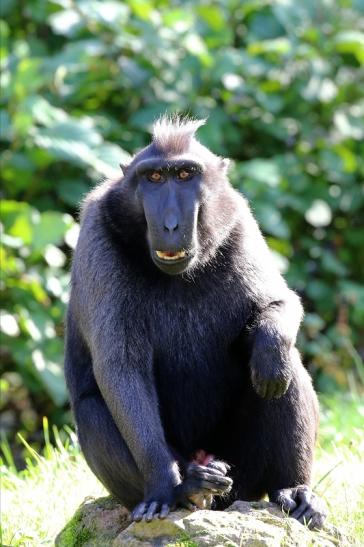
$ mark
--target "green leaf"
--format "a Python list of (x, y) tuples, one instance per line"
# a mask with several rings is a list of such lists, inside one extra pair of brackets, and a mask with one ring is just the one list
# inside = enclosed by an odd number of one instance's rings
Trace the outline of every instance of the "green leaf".
[(39, 219), (39, 214), (35, 209), (31, 208), (28, 204), (24, 203), (7, 200), (1, 202), (1, 213), (6, 232), (11, 236), (21, 239), (22, 242), (27, 245), (31, 243), (33, 235), (33, 224)]
[(354, 55), (361, 64), (364, 64), (364, 33), (359, 31), (353, 30), (349, 30), (347, 31), (341, 32), (336, 36), (335, 41), (336, 48), (339, 52), (344, 53), (350, 53)]
[(277, 186), (280, 182), (281, 176), (280, 170), (278, 166), (274, 161), (262, 159), (255, 159), (248, 162), (244, 163), (240, 172), (244, 175), (252, 179), (263, 183), (273, 187)]
[(66, 10), (59, 11), (53, 14), (49, 17), (48, 21), (54, 33), (71, 37), (75, 35), (80, 28), (82, 28), (83, 24), (81, 16), (76, 10), (72, 9), (64, 9)]
[(210, 4), (205, 6), (198, 6), (196, 10), (198, 14), (214, 31), (218, 31), (224, 28), (226, 24), (224, 14), (221, 8), (215, 5), (215, 6)]
[(26, 98), (26, 100), (22, 103), (21, 108), (25, 111), (30, 113), (33, 117), (34, 121), (46, 126), (50, 126), (54, 125), (58, 123), (66, 122), (68, 117), (65, 111), (59, 108), (56, 108), (50, 104), (47, 100), (42, 97), (38, 95), (33, 95)]
[[(118, 33), (128, 21), (129, 10), (126, 3), (115, 0), (78, 0), (78, 9), (83, 13), (86, 20), (91, 20), (112, 28)], [(148, 9), (150, 3), (143, 0), (135, 0), (133, 4), (139, 3), (141, 9), (145, 8)], [(132, 4), (133, 0), (129, 0)]]
[(49, 343), (40, 348), (35, 349), (32, 353), (32, 362), (34, 367), (34, 371), (38, 374), (41, 381), (44, 385), (54, 402), (57, 406), (61, 406), (67, 401), (68, 397), (63, 375), (61, 347), (59, 347), (57, 352)]
[(94, 128), (91, 120), (83, 120), (69, 119), (68, 121), (56, 123), (49, 127), (43, 128), (38, 128), (34, 130), (34, 143), (43, 148), (44, 148), (59, 159), (68, 160), (77, 165), (92, 165), (94, 158), (93, 148), (102, 143), (102, 137)]
[(322, 200), (318, 199), (314, 200), (310, 207), (305, 214), (305, 218), (308, 223), (315, 227), (322, 227), (326, 226), (330, 224), (332, 219), (332, 213), (330, 208), (328, 204)]
[(74, 207), (78, 205), (89, 189), (89, 186), (85, 182), (78, 180), (60, 180), (57, 184), (56, 191), (58, 195), (65, 203)]
[(273, 53), (281, 55), (288, 54), (291, 50), (291, 43), (289, 39), (282, 37), (271, 40), (267, 40), (259, 42), (254, 42), (249, 44), (247, 50), (249, 54), (254, 55), (266, 54)]
[(11, 141), (13, 137), (12, 127), (11, 124), (10, 117), (7, 111), (1, 108), (0, 113), (0, 139), (6, 141)]
[(289, 229), (287, 225), (283, 220), (282, 216), (275, 206), (271, 204), (262, 202), (260, 203), (256, 203), (254, 207), (254, 211), (260, 224), (265, 232), (274, 236), (285, 239), (289, 237), (290, 233)]
[(33, 251), (42, 253), (47, 244), (52, 244), (56, 245), (61, 243), (67, 230), (72, 223), (72, 218), (68, 215), (63, 214), (55, 211), (50, 211), (41, 214), (34, 225), (33, 230), (33, 236), (31, 244)]

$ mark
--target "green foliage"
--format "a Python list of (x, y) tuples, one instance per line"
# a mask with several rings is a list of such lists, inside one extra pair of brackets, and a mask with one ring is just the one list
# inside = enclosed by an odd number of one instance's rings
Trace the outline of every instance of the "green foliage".
[(2, 222), (3, 315), (4, 409), (5, 425), (10, 431), (19, 419), (25, 431), (38, 428), (40, 414), (47, 413), (55, 423), (67, 420), (65, 387), (61, 379), (63, 316), (67, 297), (69, 257), (77, 236), (77, 206), (84, 193), (101, 178), (119, 176), (118, 164), (127, 162), (131, 152), (147, 143), (149, 126), (160, 113), (178, 111), (210, 119), (200, 131), (201, 140), (219, 154), (233, 158), (232, 181), (247, 196), (290, 285), (302, 295), (307, 313), (299, 344), (320, 389), (327, 390), (363, 383), (364, 295), (363, 279), (364, 251), (364, 98), (364, 6), (362, 0), (322, 0), (301, 3), (219, 0), (212, 4), (158, 0), (75, 0), (31, 1), (21, 4), (8, 0), (2, 2), (0, 31), (3, 66), (0, 109), (3, 187)]

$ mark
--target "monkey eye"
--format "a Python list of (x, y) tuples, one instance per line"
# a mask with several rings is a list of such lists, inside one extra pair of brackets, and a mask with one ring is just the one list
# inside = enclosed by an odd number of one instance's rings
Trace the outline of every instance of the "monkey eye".
[(182, 169), (178, 171), (178, 175), (177, 175), (180, 180), (187, 180), (191, 178), (193, 173), (192, 172), (192, 171), (186, 169)]
[(148, 173), (147, 178), (152, 182), (161, 182), (162, 178), (162, 176), (160, 172), (158, 171), (150, 171), (152, 172)]

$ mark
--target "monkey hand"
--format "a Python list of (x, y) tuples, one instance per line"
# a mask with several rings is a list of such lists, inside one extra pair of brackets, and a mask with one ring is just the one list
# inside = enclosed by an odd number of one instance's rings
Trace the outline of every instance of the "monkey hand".
[(173, 489), (151, 494), (135, 507), (131, 514), (131, 520), (137, 522), (144, 520), (149, 523), (154, 519), (163, 519), (167, 517), (170, 511), (174, 510), (177, 506), (184, 507), (190, 510), (195, 510), (198, 508), (208, 508), (214, 495), (226, 495), (231, 489), (233, 480), (225, 476), (230, 467), (225, 462), (214, 460), (205, 466), (192, 463), (188, 466), (184, 481)]
[(286, 393), (290, 383), (290, 377), (286, 375), (278, 374), (268, 376), (257, 371), (253, 370), (251, 375), (253, 387), (256, 393), (261, 397), (268, 400), (276, 398), (279, 398)]
[(290, 359), (284, 359), (284, 352), (273, 351), (271, 352), (267, 351), (263, 353), (253, 350), (252, 358), (250, 363), (252, 384), (255, 391), (260, 397), (268, 400), (281, 397), (285, 394), (289, 386), (291, 379), (291, 368), (289, 364)]
[(232, 479), (226, 476), (230, 466), (224, 462), (217, 460), (213, 460), (206, 466), (192, 463), (187, 467), (185, 480), (179, 487), (179, 505), (194, 511), (196, 508), (203, 509), (210, 508), (213, 500), (213, 495), (222, 496), (229, 493), (233, 483)]
[(150, 493), (145, 497), (143, 501), (136, 506), (131, 513), (130, 516), (131, 521), (136, 522), (143, 520), (150, 523), (154, 519), (163, 519), (167, 517), (170, 511), (176, 507), (177, 503), (177, 487), (163, 487), (151, 489)]

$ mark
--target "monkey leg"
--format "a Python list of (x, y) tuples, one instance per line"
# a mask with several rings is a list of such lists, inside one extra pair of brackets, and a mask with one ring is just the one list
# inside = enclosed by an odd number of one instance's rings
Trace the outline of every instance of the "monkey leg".
[(275, 409), (275, 403), (272, 403), (274, 424), (280, 421), (281, 426), (277, 428), (277, 432), (271, 441), (272, 448), (269, 460), (266, 482), (269, 499), (277, 504), (292, 517), (311, 528), (321, 528), (327, 515), (327, 509), (325, 503), (310, 488), (314, 449), (318, 425), (318, 407), (317, 398), (312, 386), (311, 381), (306, 371), (301, 364), (298, 352), (293, 353), (295, 375), (292, 385), (287, 394)]
[(217, 500), (219, 508), (223, 508), (235, 499), (241, 499), (249, 501), (257, 500), (268, 494), (270, 500), (277, 503), (294, 518), (313, 527), (321, 527), (327, 513), (324, 504), (310, 489), (314, 449), (318, 424), (318, 403), (309, 375), (301, 364), (298, 352), (294, 351), (292, 355), (293, 378), (287, 392), (281, 398), (268, 401), (261, 398), (251, 389), (246, 392), (237, 411), (226, 432), (226, 449), (222, 452), (215, 451), (216, 455), (232, 464), (232, 476), (234, 484), (230, 498), (226, 500)]
[[(115, 424), (109, 411), (100, 394), (96, 393), (78, 400), (74, 406), (78, 435), (81, 447), (87, 462), (94, 473), (112, 495), (116, 497), (124, 506), (133, 511), (132, 520), (140, 520), (147, 517), (142, 500), (144, 496), (144, 481), (127, 446)], [(194, 496), (199, 500), (214, 495), (221, 495), (231, 487), (232, 481), (226, 475), (227, 466), (221, 462), (214, 462), (213, 465), (207, 467), (194, 464), (188, 466), (184, 480), (176, 489), (176, 504), (193, 510), (196, 506)], [(161, 512), (161, 519), (168, 514)]]
[(96, 393), (85, 397), (75, 403), (74, 407), (78, 436), (83, 453), (90, 468), (111, 494), (115, 496), (125, 506), (130, 510), (143, 499), (144, 494), (142, 477), (127, 446), (115, 424), (109, 411), (100, 394)]

